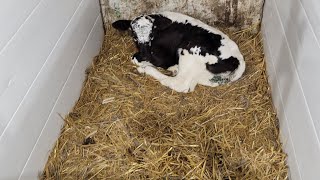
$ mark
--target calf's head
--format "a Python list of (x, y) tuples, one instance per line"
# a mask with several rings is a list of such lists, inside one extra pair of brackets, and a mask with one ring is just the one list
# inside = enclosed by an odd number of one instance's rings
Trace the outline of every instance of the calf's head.
[(150, 41), (153, 39), (153, 35), (152, 30), (153, 32), (153, 27), (154, 19), (147, 15), (143, 15), (138, 17), (133, 20), (121, 20), (115, 21), (112, 25), (115, 29), (123, 31), (128, 30), (130, 30), (132, 34), (134, 41), (139, 45), (149, 45)]
[(121, 20), (115, 21), (112, 25), (115, 29), (122, 30), (120, 31), (130, 30), (133, 38), (142, 56), (146, 58), (150, 55), (150, 51), (151, 41), (153, 39), (153, 35), (154, 19), (147, 15), (143, 15), (138, 17), (133, 20)]

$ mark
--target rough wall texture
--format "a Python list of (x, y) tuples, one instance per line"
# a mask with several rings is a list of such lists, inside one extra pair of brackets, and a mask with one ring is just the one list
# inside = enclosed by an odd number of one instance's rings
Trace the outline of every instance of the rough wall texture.
[(180, 12), (201, 20), (210, 25), (214, 25), (226, 27), (230, 27), (236, 29), (242, 29), (260, 22), (264, 0), (101, 0), (101, 6), (105, 24), (109, 24), (114, 21), (120, 19), (131, 19), (138, 15), (155, 12), (164, 11), (171, 11)]

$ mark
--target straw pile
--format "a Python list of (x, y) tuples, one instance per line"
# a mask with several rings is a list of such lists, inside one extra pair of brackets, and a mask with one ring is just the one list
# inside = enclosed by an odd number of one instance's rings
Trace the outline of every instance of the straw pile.
[(242, 79), (234, 83), (214, 88), (198, 86), (193, 93), (187, 94), (174, 92), (160, 84), (151, 77), (139, 74), (129, 59), (136, 50), (133, 43), (128, 35), (109, 29), (100, 55), (96, 57), (92, 65), (88, 70), (88, 75), (80, 98), (73, 110), (65, 119), (65, 125), (60, 136), (52, 152), (42, 175), (42, 179), (287, 179), (286, 156), (281, 149), (281, 145), (279, 141), (278, 122), (271, 101), (270, 90), (266, 77), (262, 43), (260, 34), (253, 36), (249, 29), (235, 33), (227, 32), (239, 45), (247, 63), (247, 69)]

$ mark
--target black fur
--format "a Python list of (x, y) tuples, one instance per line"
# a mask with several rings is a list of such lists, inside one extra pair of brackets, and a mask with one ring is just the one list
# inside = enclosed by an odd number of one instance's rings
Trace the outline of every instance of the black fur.
[[(178, 51), (179, 48), (188, 50), (191, 53), (190, 49), (196, 46), (201, 48), (200, 55), (204, 56), (207, 54), (218, 56), (218, 62), (214, 64), (206, 64), (206, 68), (211, 72), (216, 74), (225, 72), (230, 71), (234, 71), (239, 65), (238, 59), (231, 57), (227, 59), (223, 59), (219, 58), (221, 54), (218, 49), (222, 46), (221, 41), (223, 38), (221, 35), (212, 33), (203, 28), (191, 25), (188, 21), (181, 23), (173, 22), (169, 19), (161, 15), (149, 15), (154, 19), (153, 26), (152, 34), (150, 35), (153, 39), (151, 41), (151, 47), (148, 42), (147, 44), (143, 44), (135, 43), (140, 51), (133, 56), (139, 61), (148, 61), (154, 65), (158, 67), (167, 68), (174, 65), (178, 64), (179, 60), (179, 56)], [(125, 30), (130, 28), (126, 26), (131, 22), (121, 20), (123, 21), (116, 21), (113, 25), (116, 29)]]
[(210, 64), (206, 63), (206, 68), (211, 72), (215, 74), (217, 74), (227, 72), (233, 72), (239, 65), (239, 60), (237, 59), (232, 56), (227, 59), (223, 59), (225, 60), (218, 59), (218, 62), (214, 64)]
[(121, 31), (125, 31), (129, 29), (130, 27), (131, 20), (117, 20), (119, 21), (114, 21), (116, 22), (112, 23), (112, 27), (116, 29)]

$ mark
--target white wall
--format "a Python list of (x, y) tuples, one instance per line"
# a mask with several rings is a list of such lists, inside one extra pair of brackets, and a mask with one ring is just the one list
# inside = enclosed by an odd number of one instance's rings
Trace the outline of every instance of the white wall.
[(85, 70), (91, 62), (94, 56), (98, 54), (103, 40), (103, 29), (98, 0), (1, 0), (0, 5), (0, 131), (0, 179), (35, 179), (44, 166), (51, 148), (59, 134), (63, 122), (58, 114), (64, 116), (72, 107), (79, 96), (85, 76)]
[(288, 154), (288, 162), (290, 170), (291, 179), (315, 180), (320, 178), (320, 145), (319, 141), (320, 133), (320, 83), (319, 79), (320, 75), (320, 48), (319, 44), (320, 36), (320, 0), (266, 0), (264, 10), (262, 26), (267, 64), (267, 69), (272, 90), (274, 104), (277, 110), (278, 116), (280, 123), (281, 137), (285, 150)]

